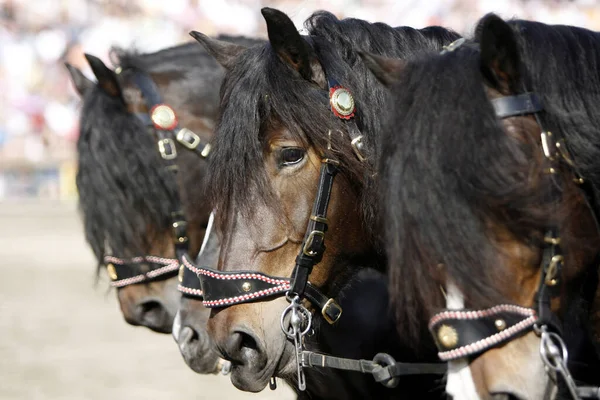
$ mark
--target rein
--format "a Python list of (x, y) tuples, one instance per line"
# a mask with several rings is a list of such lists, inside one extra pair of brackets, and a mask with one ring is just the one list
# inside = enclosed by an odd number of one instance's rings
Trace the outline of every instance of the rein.
[[(325, 238), (328, 227), (327, 213), (334, 180), (339, 170), (339, 160), (322, 156), (317, 193), (304, 237), (291, 277), (276, 277), (253, 271), (220, 271), (212, 268), (195, 266), (189, 256), (184, 256), (182, 262), (186, 269), (197, 273), (202, 289), (204, 307), (212, 308), (222, 308), (237, 304), (251, 302), (262, 298), (284, 296), (291, 303), (282, 313), (280, 322), (282, 331), (295, 345), (298, 388), (302, 392), (307, 388), (303, 368), (330, 368), (372, 374), (375, 380), (390, 388), (396, 387), (400, 376), (423, 374), (444, 375), (448, 369), (443, 363), (397, 363), (392, 356), (382, 353), (377, 354), (373, 360), (349, 359), (304, 350), (304, 337), (311, 330), (313, 315), (301, 302), (307, 299), (329, 324), (335, 324), (342, 316), (342, 309), (335, 299), (327, 296), (308, 280), (313, 269), (321, 260), (326, 249)], [(331, 78), (328, 82), (329, 90), (329, 101), (332, 113), (345, 122), (352, 148), (359, 161), (363, 162), (367, 159), (364, 155), (363, 137), (353, 118), (356, 111), (354, 99), (349, 91)], [(277, 388), (274, 376), (270, 384), (271, 389)], [(212, 214), (206, 236), (212, 227)], [(327, 148), (331, 151), (331, 139)]]
[[(187, 234), (187, 223), (178, 191), (176, 189), (173, 208), (171, 214), (172, 236), (175, 252), (175, 258), (165, 258), (151, 255), (141, 256), (126, 259), (116, 257), (112, 255), (105, 255), (104, 259), (111, 282), (111, 286), (121, 288), (126, 286), (150, 281), (167, 279), (179, 273), (179, 290), (188, 295), (195, 296), (201, 296), (201, 289), (194, 272), (186, 272), (180, 262), (188, 252), (189, 246), (189, 240)], [(176, 182), (179, 169), (176, 163), (177, 153), (175, 140), (204, 160), (209, 154), (211, 149), (210, 143), (203, 143), (198, 135), (186, 128), (179, 127), (178, 118), (173, 108), (164, 103), (156, 84), (148, 74), (139, 70), (134, 70), (132, 80), (141, 92), (149, 113), (135, 113), (136, 117), (157, 137), (157, 147), (165, 168), (172, 174), (173, 178)], [(121, 73), (121, 67), (116, 70), (117, 75)]]
[[(561, 296), (562, 276), (564, 261), (558, 227), (551, 226), (547, 229), (542, 250), (541, 275), (536, 294), (534, 309), (510, 304), (503, 304), (482, 310), (445, 310), (433, 316), (429, 323), (429, 329), (433, 336), (439, 351), (438, 356), (444, 361), (450, 361), (461, 358), (474, 357), (490, 349), (515, 339), (531, 329), (541, 338), (539, 352), (551, 380), (557, 384), (557, 376), (561, 377), (572, 399), (589, 398), (600, 398), (600, 387), (584, 386), (577, 386), (568, 366), (568, 349), (563, 338), (562, 324), (551, 308), (551, 301)], [(540, 137), (545, 158), (549, 166), (545, 171), (552, 176), (553, 186), (553, 197), (558, 197), (554, 203), (558, 204), (561, 195), (556, 177), (563, 166), (573, 174), (575, 183), (580, 187), (598, 229), (600, 220), (595, 204), (595, 194), (590, 182), (582, 178), (569, 153), (563, 138), (558, 134), (545, 130), (538, 115), (543, 111), (542, 103), (535, 93), (523, 93), (518, 95), (506, 96), (491, 100), (497, 119), (503, 119), (516, 116), (533, 115), (540, 128)], [(452, 51), (463, 43), (460, 43), (447, 51)]]

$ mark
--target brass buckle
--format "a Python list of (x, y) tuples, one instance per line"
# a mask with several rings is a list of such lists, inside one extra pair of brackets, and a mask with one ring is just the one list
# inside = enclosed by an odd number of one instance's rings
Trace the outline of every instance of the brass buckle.
[(171, 160), (177, 157), (177, 152), (175, 146), (175, 144), (173, 140), (169, 138), (165, 138), (158, 141), (158, 147), (161, 157), (166, 160)]
[(112, 281), (116, 281), (118, 278), (118, 276), (114, 264), (110, 263), (107, 266), (107, 271), (109, 276)]
[(201, 141), (200, 137), (196, 134), (190, 130), (186, 128), (182, 128), (177, 132), (176, 137), (177, 141), (189, 149), (193, 150), (198, 147)]
[(351, 145), (356, 155), (360, 162), (364, 162), (367, 158), (362, 155), (360, 148), (362, 147), (362, 142), (363, 136), (361, 135), (351, 140)]
[(564, 262), (564, 257), (561, 255), (554, 255), (551, 260), (545, 277), (545, 284), (548, 286), (555, 286), (558, 282), (557, 276), (558, 270), (558, 264)]
[(309, 235), (305, 244), (303, 248), (303, 253), (308, 256), (312, 257), (318, 254), (317, 252), (310, 250), (311, 245), (312, 246), (314, 239), (315, 236), (319, 236), (324, 239), (325, 235), (325, 233), (321, 231), (315, 230), (313, 230)]
[[(333, 324), (338, 321), (341, 316), (343, 311), (342, 309), (333, 298), (330, 298), (325, 304), (322, 309), (321, 313), (324, 318), (329, 324)], [(325, 311), (331, 307), (338, 308), (339, 312), (337, 318), (334, 320), (329, 317)]]

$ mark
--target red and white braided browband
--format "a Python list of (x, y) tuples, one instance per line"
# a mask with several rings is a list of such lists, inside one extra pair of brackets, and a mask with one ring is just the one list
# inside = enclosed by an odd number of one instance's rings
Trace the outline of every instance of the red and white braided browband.
[(170, 273), (179, 269), (179, 261), (176, 259), (167, 258), (155, 256), (135, 257), (129, 259), (125, 259), (112, 256), (104, 256), (104, 263), (110, 263), (114, 265), (120, 265), (135, 264), (147, 261), (155, 264), (164, 265), (164, 267), (158, 268), (147, 272), (123, 279), (119, 279), (111, 281), (110, 285), (118, 288), (142, 282), (149, 279), (153, 279), (159, 276)]
[(538, 317), (535, 311), (536, 310), (509, 304), (495, 306), (484, 310), (447, 310), (435, 315), (430, 321), (429, 326), (430, 330), (441, 323), (448, 320), (473, 320), (493, 316), (501, 312), (508, 312), (522, 315), (525, 319), (499, 332), (480, 340), (448, 351), (438, 352), (438, 357), (443, 361), (449, 361), (460, 358), (463, 358), (493, 347), (509, 338), (529, 329), (537, 322)]

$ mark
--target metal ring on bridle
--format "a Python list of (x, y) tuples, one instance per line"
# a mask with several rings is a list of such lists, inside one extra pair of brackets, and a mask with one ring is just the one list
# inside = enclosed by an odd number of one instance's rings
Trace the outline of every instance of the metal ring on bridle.
[(559, 363), (566, 365), (568, 358), (568, 350), (564, 342), (560, 336), (553, 332), (549, 332), (544, 330), (541, 335), (540, 350), (540, 354), (545, 365), (555, 371), (560, 371)]
[(302, 337), (307, 334), (310, 330), (312, 326), (312, 314), (303, 306), (296, 302), (292, 302), (283, 312), (280, 319), (280, 326), (286, 337), (293, 340), (294, 338), (294, 334), (289, 332), (289, 329), (286, 329), (285, 318), (287, 314), (294, 311), (298, 312), (305, 317), (306, 325), (305, 329), (299, 333)]

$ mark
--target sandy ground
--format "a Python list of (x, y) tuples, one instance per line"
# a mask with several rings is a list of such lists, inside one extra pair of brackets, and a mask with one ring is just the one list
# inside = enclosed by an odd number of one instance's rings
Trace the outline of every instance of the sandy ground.
[(131, 327), (123, 321), (113, 292), (109, 290), (105, 277), (95, 286), (94, 261), (84, 241), (81, 226), (73, 204), (28, 202), (16, 203), (0, 203), (0, 399), (117, 399), (178, 399), (294, 399), (291, 390), (281, 385), (277, 391), (266, 390), (258, 394), (250, 394), (237, 391), (231, 384), (228, 377), (197, 375), (186, 367), (171, 336), (155, 334), (143, 328)]

